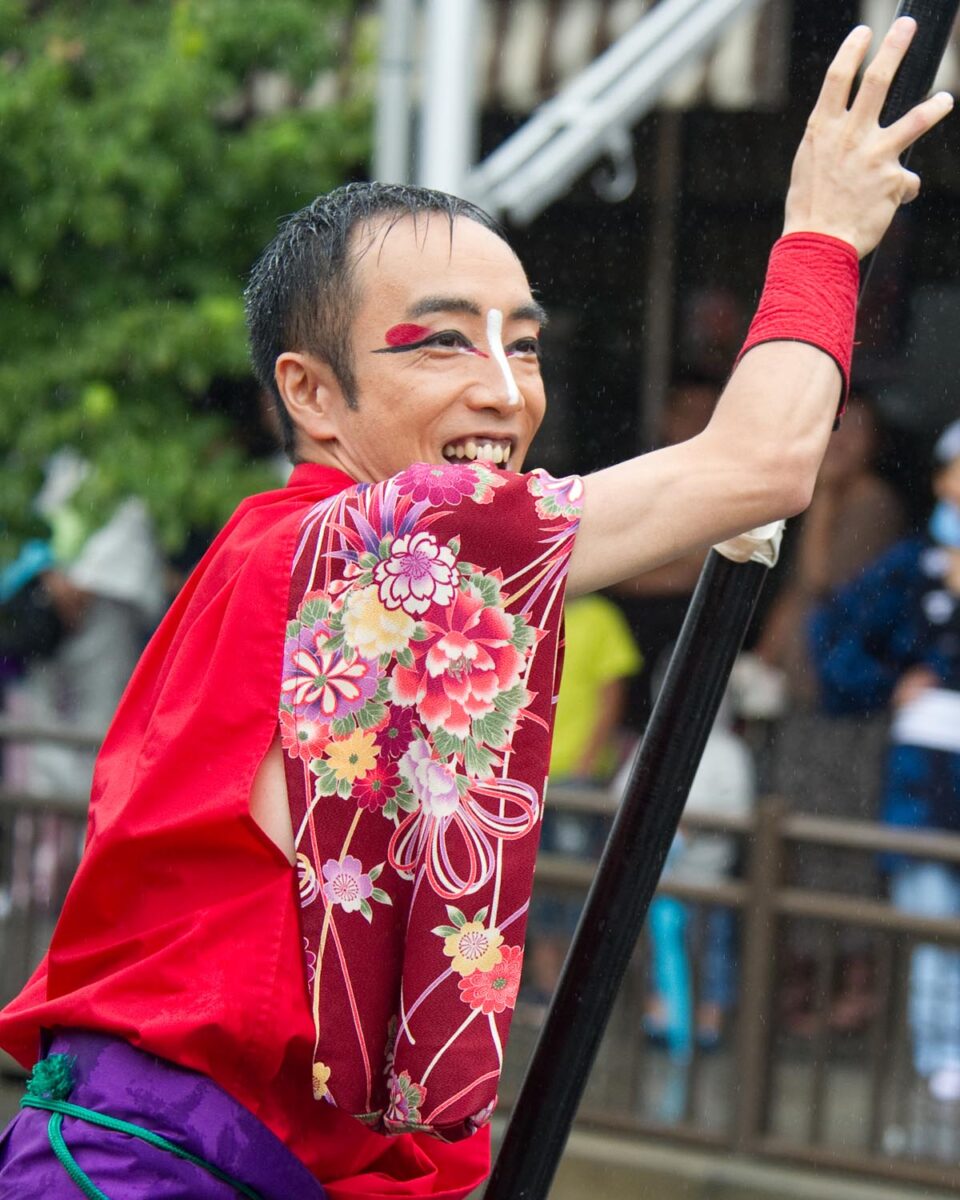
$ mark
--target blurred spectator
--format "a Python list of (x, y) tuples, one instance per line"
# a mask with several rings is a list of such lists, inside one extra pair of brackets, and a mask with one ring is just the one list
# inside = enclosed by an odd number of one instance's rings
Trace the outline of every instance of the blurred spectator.
[[(894, 826), (960, 830), (960, 424), (957, 420), (943, 433), (934, 450), (933, 488), (937, 501), (926, 538), (902, 541), (816, 612), (811, 628), (812, 641), (828, 710), (841, 713), (874, 711), (889, 703), (893, 712), (883, 791), (882, 820)], [(915, 1069), (928, 1080), (931, 1094), (940, 1101), (960, 1101), (960, 951), (922, 944), (912, 954), (909, 1011)], [(902, 910), (924, 916), (960, 916), (960, 870), (955, 865), (894, 857), (889, 860), (891, 900)]]
[[(873, 469), (878, 433), (871, 409), (862, 397), (853, 395), (841, 428), (833, 435), (819, 475), (812, 504), (802, 521), (786, 580), (765, 621), (756, 646), (756, 657), (738, 664), (734, 678), (739, 684), (749, 672), (762, 677), (764, 665), (780, 673), (787, 707), (774, 733), (770, 764), (771, 788), (805, 813), (849, 819), (873, 819), (885, 733), (883, 715), (846, 717), (821, 712), (805, 635), (808, 617), (820, 599), (856, 577), (865, 565), (903, 534), (903, 509), (893, 489)], [(841, 967), (829, 1018), (833, 1029), (851, 1032), (862, 1027), (870, 1017), (875, 1003), (868, 935), (852, 929), (843, 934)], [(880, 891), (875, 865), (869, 856), (806, 844), (796, 857), (796, 881), (806, 888), (874, 896)], [(796, 1033), (812, 1033), (816, 949), (819, 927), (797, 926), (782, 993), (785, 1022)], [(741, 709), (750, 714), (750, 687), (740, 697)]]
[(589, 785), (607, 782), (617, 765), (618, 737), (624, 715), (628, 679), (640, 671), (643, 660), (621, 611), (615, 603), (603, 595), (596, 594), (572, 600), (564, 609), (565, 633), (564, 668), (558, 698), (550, 766), (550, 782)]
[[(651, 709), (650, 680), (660, 664), (665, 651), (675, 642), (704, 562), (705, 552), (697, 551), (662, 567), (618, 584), (613, 590), (650, 669), (634, 683), (630, 690), (628, 722), (634, 731), (639, 732), (645, 725)], [(674, 382), (667, 396), (661, 419), (659, 446), (673, 445), (696, 436), (706, 427), (720, 393), (721, 385), (697, 376)]]
[[(36, 506), (52, 531), (45, 568), (37, 575), (43, 599), (60, 626), (58, 637), (48, 633), (27, 655), (20, 678), (7, 685), (6, 715), (20, 723), (42, 728), (53, 727), (99, 735), (105, 731), (147, 637), (163, 611), (165, 601), (163, 563), (153, 538), (149, 518), (141, 501), (131, 498), (121, 504), (104, 526), (90, 531), (72, 501), (89, 468), (72, 451), (62, 451), (52, 460)], [(8, 746), (4, 774), (6, 784), (41, 796), (87, 795), (90, 787), (95, 751), (42, 742)]]
[[(594, 787), (608, 782), (618, 764), (629, 677), (640, 671), (643, 660), (619, 607), (603, 595), (596, 594), (571, 600), (564, 608), (565, 634), (564, 667), (558, 696), (548, 788), (553, 795), (561, 787)], [(579, 916), (580, 900), (538, 899), (532, 912), (530, 945), (528, 950), (534, 998), (545, 1001), (556, 986), (568, 942)], [(593, 857), (601, 851), (606, 825), (606, 818), (555, 811), (546, 800), (540, 843), (541, 850), (576, 857)]]
[[(677, 1057), (688, 1057), (694, 1036), (701, 1048), (711, 1049), (720, 1043), (725, 1016), (735, 1002), (736, 959), (734, 914), (729, 908), (697, 905), (659, 894), (651, 905), (648, 923), (652, 952), (652, 985), (644, 1018), (644, 1032), (653, 1040), (665, 1042)], [(748, 745), (733, 729), (730, 699), (725, 698), (711, 730), (683, 814), (729, 817), (745, 817), (753, 811), (756, 795), (754, 764)], [(663, 871), (664, 880), (709, 885), (719, 883), (734, 875), (738, 856), (736, 836), (719, 833), (694, 832), (680, 825)], [(694, 961), (700, 959), (699, 989), (694, 989)], [(692, 1012), (695, 991), (699, 991), (696, 1013)]]
[(728, 377), (731, 363), (735, 362), (749, 324), (749, 314), (735, 293), (723, 285), (713, 284), (698, 287), (691, 292), (684, 303), (680, 333), (680, 357), (688, 371), (700, 378), (711, 380), (721, 388)]

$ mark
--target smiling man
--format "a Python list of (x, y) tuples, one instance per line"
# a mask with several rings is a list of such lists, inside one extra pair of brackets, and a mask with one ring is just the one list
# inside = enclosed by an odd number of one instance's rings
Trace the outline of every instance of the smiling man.
[(276, 398), (295, 469), (288, 488), (245, 501), (192, 576), (144, 655), (102, 749), (93, 788), (87, 848), (45, 961), (0, 1019), (0, 1043), (35, 1068), (24, 1109), (0, 1143), (0, 1190), (6, 1195), (227, 1198), (466, 1197), (488, 1170), (488, 1126), (517, 990), (557, 687), (563, 595), (588, 592), (805, 507), (850, 368), (859, 256), (869, 251), (920, 181), (898, 164), (901, 152), (949, 111), (949, 98), (935, 97), (886, 130), (877, 123), (887, 88), (914, 30), (910, 20), (895, 24), (849, 103), (870, 36), (854, 30), (837, 55), (794, 165), (784, 231), (771, 256), (766, 289), (740, 361), (707, 429), (693, 440), (580, 479), (522, 470), (545, 408), (538, 340), (543, 315), (520, 264), (493, 221), (468, 203), (425, 190), (359, 183), (322, 197), (287, 221), (254, 270), (247, 296), (254, 366)]

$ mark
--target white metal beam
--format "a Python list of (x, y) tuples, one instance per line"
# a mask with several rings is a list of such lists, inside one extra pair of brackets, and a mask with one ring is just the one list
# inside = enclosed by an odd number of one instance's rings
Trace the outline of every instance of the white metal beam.
[(610, 133), (632, 128), (657, 102), (677, 71), (697, 59), (717, 41), (729, 24), (757, 7), (761, 0), (663, 0), (590, 66), (537, 111), (527, 123), (465, 177), (464, 193), (487, 209), (506, 214), (518, 223), (528, 222), (565, 192), (583, 171), (605, 153)]
[(420, 134), (417, 180), (421, 185), (460, 195), (465, 193), (467, 176), (476, 152), (477, 114), (475, 79), (477, 0), (425, 0), (426, 36), (423, 63), (423, 84), (420, 108)]
[(377, 86), (377, 100), (374, 138), (373, 177), (381, 182), (408, 183), (412, 178), (412, 91), (415, 0), (381, 0), (380, 41)]

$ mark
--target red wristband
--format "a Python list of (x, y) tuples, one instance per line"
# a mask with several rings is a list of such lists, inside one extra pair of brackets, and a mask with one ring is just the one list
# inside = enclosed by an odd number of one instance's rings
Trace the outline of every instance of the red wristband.
[(811, 232), (799, 232), (780, 237), (771, 250), (763, 293), (737, 362), (753, 347), (762, 343), (781, 340), (804, 342), (818, 347), (833, 358), (842, 374), (843, 386), (838, 416), (844, 412), (849, 386), (859, 280), (859, 261), (855, 249), (848, 243), (828, 235)]

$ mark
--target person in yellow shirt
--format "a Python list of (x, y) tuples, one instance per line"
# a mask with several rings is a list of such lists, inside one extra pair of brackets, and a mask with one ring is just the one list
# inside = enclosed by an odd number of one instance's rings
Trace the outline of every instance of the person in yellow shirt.
[[(565, 645), (563, 675), (558, 697), (549, 775), (549, 792), (564, 786), (597, 787), (607, 783), (619, 764), (618, 739), (626, 708), (629, 679), (640, 671), (644, 662), (624, 615), (613, 601), (597, 593), (572, 600), (565, 605)], [(583, 897), (536, 897), (533, 903), (529, 954), (531, 981), (528, 998), (534, 1002), (548, 1000), (559, 977), (567, 945), (578, 917)], [(555, 811), (547, 798), (540, 844), (541, 851), (576, 857), (590, 857), (599, 854), (606, 831), (606, 817)]]
[(616, 737), (625, 711), (628, 680), (640, 671), (643, 660), (626, 620), (616, 604), (601, 594), (592, 594), (570, 601), (565, 608), (565, 646), (564, 667), (558, 700), (550, 765), (550, 783), (605, 783), (616, 769)]

